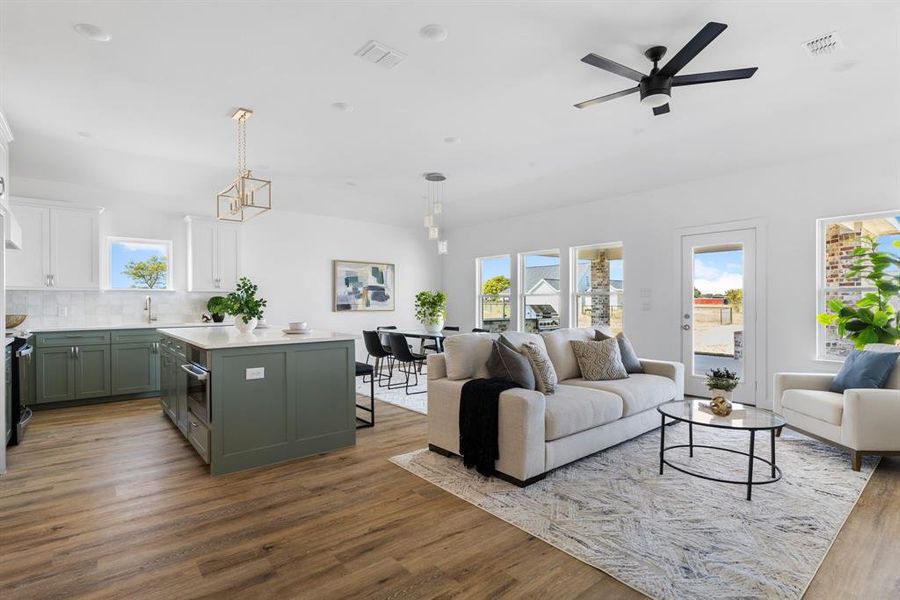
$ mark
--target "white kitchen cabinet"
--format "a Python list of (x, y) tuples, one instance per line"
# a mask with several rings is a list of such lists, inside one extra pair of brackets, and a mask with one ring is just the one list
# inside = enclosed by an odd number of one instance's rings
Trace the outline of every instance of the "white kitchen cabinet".
[(188, 290), (198, 292), (228, 292), (234, 289), (240, 276), (241, 250), (241, 234), (239, 225), (220, 222), (213, 219), (189, 216), (185, 218), (188, 234)]
[(99, 289), (100, 284), (99, 249), (99, 209), (59, 208), (42, 203), (12, 201), (12, 206), (22, 230), (22, 249), (15, 252), (10, 252), (7, 257), (7, 289), (55, 289), (82, 290)]

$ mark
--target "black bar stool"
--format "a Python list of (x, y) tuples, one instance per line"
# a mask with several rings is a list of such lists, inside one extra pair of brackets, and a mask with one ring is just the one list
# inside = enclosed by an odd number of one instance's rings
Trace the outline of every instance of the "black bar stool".
[(373, 427), (375, 423), (374, 384), (374, 366), (364, 363), (356, 362), (356, 377), (363, 376), (365, 382), (365, 376), (368, 375), (370, 384), (370, 397), (369, 406), (356, 404), (356, 408), (360, 409), (369, 413), (371, 417), (367, 420), (356, 416), (357, 428), (362, 428)]

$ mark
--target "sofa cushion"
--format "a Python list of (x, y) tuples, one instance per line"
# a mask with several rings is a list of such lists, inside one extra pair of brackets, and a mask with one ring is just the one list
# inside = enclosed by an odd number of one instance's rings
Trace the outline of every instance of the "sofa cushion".
[(609, 339), (602, 341), (570, 341), (577, 359), (582, 376), (587, 380), (610, 380), (627, 378), (628, 374), (622, 362), (619, 345), (615, 339)]
[(527, 358), (532, 368), (537, 390), (545, 394), (553, 394), (558, 384), (558, 379), (553, 365), (548, 356), (544, 348), (533, 342), (526, 342), (523, 347), (523, 353)]
[[(628, 373), (643, 373), (644, 371), (639, 358), (627, 336), (623, 332), (619, 332), (614, 338), (617, 341), (619, 347), (623, 365)], [(596, 340), (601, 341), (613, 338), (603, 330), (595, 330)]]
[(581, 377), (581, 372), (574, 352), (571, 345), (570, 341), (593, 341), (595, 333), (593, 329), (564, 328), (540, 334), (543, 339), (548, 354), (555, 368), (560, 381), (568, 379)]
[(559, 385), (555, 394), (546, 398), (545, 419), (545, 440), (549, 441), (561, 438), (615, 421), (622, 417), (623, 408), (622, 399), (617, 395), (604, 391), (575, 386)]
[(505, 344), (495, 340), (492, 344), (492, 350), (486, 365), (488, 377), (500, 379), (516, 383), (519, 387), (530, 390), (534, 390), (536, 386), (534, 374), (530, 363), (526, 356)]
[(842, 421), (843, 407), (843, 394), (828, 391), (793, 389), (784, 391), (782, 398), (782, 406), (793, 411), (812, 418), (835, 425), (840, 426)]
[(506, 342), (507, 345), (521, 352), (525, 343), (531, 342), (536, 344), (542, 348), (546, 349), (543, 338), (538, 334), (513, 331), (507, 331), (500, 335), (502, 341)]
[(865, 349), (868, 352), (881, 352), (892, 353), (897, 356), (897, 361), (884, 387), (887, 389), (900, 389), (900, 346), (880, 343), (868, 344)]
[(830, 387), (831, 392), (842, 393), (847, 389), (879, 389), (885, 387), (895, 367), (897, 354), (883, 351), (861, 351), (854, 348), (846, 358), (839, 371), (835, 376)]
[(467, 333), (447, 337), (444, 341), (444, 354), (448, 379), (455, 380), (467, 379), (477, 377), (485, 377), (487, 373), (486, 363), (492, 350), (492, 343), (496, 336), (484, 333)]
[(674, 381), (666, 377), (642, 373), (631, 374), (627, 379), (604, 381), (589, 381), (582, 378), (569, 379), (562, 382), (566, 385), (585, 387), (615, 393), (623, 399), (623, 416), (627, 417), (655, 407), (663, 403), (675, 399), (677, 391)]

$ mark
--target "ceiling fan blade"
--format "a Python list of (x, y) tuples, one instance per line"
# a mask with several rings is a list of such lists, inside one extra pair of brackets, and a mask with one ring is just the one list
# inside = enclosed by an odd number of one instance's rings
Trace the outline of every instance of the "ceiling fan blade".
[(658, 74), (667, 77), (673, 77), (694, 58), (719, 35), (727, 28), (726, 24), (713, 22), (709, 22), (664, 66), (660, 70)]
[(639, 82), (646, 76), (635, 70), (595, 54), (591, 53), (581, 59), (582, 62), (635, 81)]
[(748, 68), (684, 75), (680, 75), (673, 77), (672, 86), (680, 86), (700, 84), (743, 79), (751, 78), (756, 71), (758, 67)]
[(592, 99), (573, 105), (577, 108), (582, 109), (597, 104), (618, 98), (637, 92), (640, 88), (636, 87)]
[(658, 116), (659, 115), (665, 114), (670, 112), (670, 108), (668, 103), (666, 104), (658, 107), (654, 107), (653, 110), (654, 115)]

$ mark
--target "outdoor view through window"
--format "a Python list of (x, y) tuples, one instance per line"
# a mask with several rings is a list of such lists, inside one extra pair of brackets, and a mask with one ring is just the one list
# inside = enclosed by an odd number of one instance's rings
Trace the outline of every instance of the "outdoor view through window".
[(511, 266), (510, 256), (504, 256), (483, 258), (479, 259), (478, 269), (480, 281), (479, 288), (480, 326), (492, 332), (502, 332), (509, 329), (510, 315), (510, 288)]
[(576, 249), (576, 287), (575, 302), (578, 327), (592, 327), (608, 325), (614, 333), (622, 332), (623, 326), (624, 269), (623, 247), (619, 244), (584, 247)]
[(744, 314), (743, 307), (744, 252), (740, 244), (727, 247), (694, 248), (693, 261), (693, 355), (694, 374), (704, 374), (714, 368), (727, 368), (743, 378), (742, 349)]
[(110, 239), (110, 289), (168, 289), (170, 278), (169, 274), (170, 266), (170, 242), (157, 240)]

